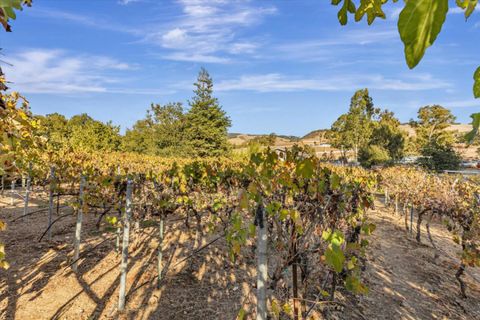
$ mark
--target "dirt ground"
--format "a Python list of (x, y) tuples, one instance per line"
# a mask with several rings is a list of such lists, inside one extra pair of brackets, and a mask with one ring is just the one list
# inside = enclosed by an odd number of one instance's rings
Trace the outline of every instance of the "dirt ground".
[[(38, 241), (47, 224), (47, 211), (14, 222), (10, 222), (23, 213), (23, 207), (20, 199), (11, 207), (9, 197), (0, 197), (0, 218), (8, 222), (8, 229), (0, 234), (0, 238), (6, 245), (7, 257), (11, 265), (10, 270), (0, 270), (0, 319), (199, 319), (234, 319), (242, 306), (253, 305), (255, 277), (254, 260), (244, 259), (238, 263), (232, 263), (224, 257), (225, 242), (221, 239), (193, 259), (183, 262), (193, 247), (193, 239), (175, 222), (167, 222), (163, 248), (166, 273), (160, 289), (156, 289), (156, 228), (143, 228), (133, 232), (127, 281), (127, 311), (121, 314), (117, 313), (120, 256), (115, 252), (115, 234), (99, 231), (95, 228), (96, 218), (92, 215), (86, 215), (82, 238), (83, 244), (78, 273), (73, 273), (70, 267), (75, 216), (67, 216), (54, 224), (52, 241)], [(452, 240), (438, 221), (432, 227), (433, 239), (442, 251), (438, 259), (434, 259), (434, 251), (423, 233), (423, 243), (419, 244), (404, 230), (402, 217), (393, 214), (379, 204), (370, 215), (377, 228), (372, 237), (364, 277), (370, 291), (368, 295), (354, 297), (339, 293), (343, 306), (325, 313), (326, 318), (339, 319), (480, 319), (480, 273), (468, 268), (466, 278), (468, 299), (461, 299), (455, 276), (460, 248)], [(37, 195), (32, 201), (30, 211), (47, 206), (45, 199)], [(62, 208), (60, 214), (68, 213), (71, 208)], [(216, 238), (212, 235), (206, 242)]]

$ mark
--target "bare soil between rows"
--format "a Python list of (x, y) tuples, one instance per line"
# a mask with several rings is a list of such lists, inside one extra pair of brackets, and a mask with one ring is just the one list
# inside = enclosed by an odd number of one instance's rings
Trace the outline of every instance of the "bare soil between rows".
[[(249, 320), (254, 313), (256, 273), (253, 259), (245, 259), (233, 264), (226, 256), (227, 247), (224, 240), (217, 241), (192, 259), (178, 263), (190, 254), (194, 244), (193, 235), (177, 221), (167, 223), (163, 249), (167, 272), (159, 290), (156, 281), (157, 229), (153, 227), (143, 228), (132, 232), (127, 283), (127, 310), (119, 315), (117, 311), (120, 257), (115, 251), (115, 234), (97, 230), (95, 215), (86, 215), (82, 237), (82, 254), (78, 273), (74, 273), (69, 266), (73, 250), (74, 214), (60, 220), (52, 227), (53, 241), (39, 240), (47, 225), (47, 211), (8, 224), (7, 230), (0, 233), (0, 239), (6, 244), (7, 258), (11, 265), (10, 270), (0, 270), (0, 319), (190, 319), (235, 319), (241, 307), (247, 308)], [(460, 249), (439, 221), (431, 227), (434, 240), (441, 251), (439, 259), (434, 259), (434, 250), (427, 241), (424, 230), (421, 244), (404, 230), (403, 219), (377, 203), (377, 209), (370, 212), (370, 218), (378, 227), (370, 239), (364, 280), (369, 288), (369, 295), (360, 296), (338, 293), (339, 305), (325, 306), (315, 317), (329, 319), (480, 319), (480, 272), (469, 268), (465, 277), (468, 299), (461, 299), (455, 277)], [(23, 213), (23, 203), (19, 198), (12, 207), (6, 194), (0, 198), (0, 219), (9, 222)], [(33, 196), (30, 211), (47, 206), (45, 197)], [(71, 208), (62, 208), (60, 214), (71, 212)], [(215, 239), (214, 234), (204, 241)]]

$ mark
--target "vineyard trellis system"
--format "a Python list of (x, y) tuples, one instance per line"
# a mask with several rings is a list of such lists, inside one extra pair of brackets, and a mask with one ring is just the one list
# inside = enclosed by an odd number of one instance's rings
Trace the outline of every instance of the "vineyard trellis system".
[[(257, 265), (257, 319), (286, 316), (304, 320), (320, 302), (334, 301), (336, 289), (340, 286), (355, 293), (365, 293), (369, 290), (360, 280), (368, 238), (376, 227), (368, 221), (367, 210), (373, 206), (375, 188), (383, 188), (385, 204), (394, 206), (396, 213), (403, 206), (407, 231), (410, 217), (410, 232), (413, 232), (413, 207), (417, 212), (417, 240), (420, 241), (420, 226), (425, 218), (429, 238), (437, 256), (438, 252), (430, 233), (429, 222), (436, 217), (449, 220), (448, 226), (462, 247), (463, 253), (457, 275), (462, 295), (466, 295), (465, 284), (461, 279), (466, 267), (479, 265), (477, 196), (479, 189), (477, 182), (451, 177), (441, 177), (418, 170), (404, 169), (384, 169), (374, 172), (356, 168), (329, 166), (308, 155), (300, 147), (287, 151), (282, 160), (275, 152), (268, 150), (254, 155), (247, 161), (234, 161), (227, 159), (204, 159), (200, 160), (170, 159), (123, 154), (114, 154), (97, 156), (77, 153), (57, 155), (22, 165), (26, 174), (24, 214), (13, 221), (47, 210), (49, 219), (46, 232), (51, 240), (53, 223), (67, 215), (58, 215), (58, 209), (71, 206), (77, 214), (72, 259), (69, 264), (76, 273), (82, 259), (81, 238), (83, 215), (92, 212), (99, 215), (97, 227), (103, 222), (113, 235), (100, 242), (115, 240), (121, 259), (118, 311), (124, 310), (126, 303), (126, 281), (130, 227), (131, 222), (156, 220), (158, 231), (157, 273), (154, 278), (130, 290), (134, 292), (144, 285), (156, 281), (159, 289), (170, 265), (164, 263), (162, 246), (166, 232), (171, 232), (164, 224), (170, 221), (183, 221), (185, 226), (194, 233), (193, 249), (178, 264), (193, 258), (203, 250), (223, 238), (228, 245), (229, 251), (225, 258), (233, 260), (245, 258), (251, 251), (241, 249), (247, 246), (256, 247)], [(49, 207), (27, 212), (31, 186), (38, 186), (49, 191)], [(209, 242), (205, 237), (205, 229), (220, 235)], [(54, 198), (57, 197), (57, 218), (53, 220)], [(247, 310), (243, 308), (239, 310), (239, 318), (245, 316)], [(291, 287), (292, 291), (285, 293), (284, 286)], [(62, 206), (59, 199), (68, 195)]]

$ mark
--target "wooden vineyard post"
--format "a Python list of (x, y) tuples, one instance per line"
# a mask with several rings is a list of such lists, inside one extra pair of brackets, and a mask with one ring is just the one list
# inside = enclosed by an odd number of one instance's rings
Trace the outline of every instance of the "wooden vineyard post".
[(413, 233), (413, 220), (414, 212), (414, 208), (413, 203), (410, 208), (410, 233)]
[(255, 225), (257, 226), (257, 313), (256, 320), (267, 320), (267, 301), (266, 297), (267, 281), (268, 274), (267, 265), (267, 229), (264, 224), (264, 209), (263, 204), (260, 203), (257, 208), (256, 213)]
[(53, 166), (50, 169), (50, 181), (49, 200), (48, 220), (48, 229), (49, 227), (48, 234), (48, 240), (51, 241), (52, 237), (52, 228), (50, 227), (52, 222), (53, 208), (54, 205), (53, 200), (54, 182), (55, 174), (55, 170)]
[(115, 247), (117, 255), (119, 252), (120, 254), (120, 244), (121, 232), (121, 228), (119, 227), (117, 227), (116, 232), (116, 240)]
[(395, 197), (395, 214), (398, 214), (398, 194), (396, 194)]
[(162, 249), (162, 245), (164, 237), (164, 220), (163, 216), (160, 217), (159, 226), (159, 233), (158, 235), (159, 237), (157, 267), (158, 276), (157, 274), (158, 280), (157, 285), (157, 289), (160, 289), (162, 278), (163, 267), (162, 262), (163, 257)]
[[(118, 255), (120, 252), (120, 244), (121, 232), (121, 228), (118, 224), (117, 226), (116, 233), (115, 250)], [(121, 175), (121, 171), (120, 166), (117, 166), (117, 175), (119, 176)], [(121, 215), (121, 211), (122, 205), (121, 200), (119, 200), (118, 205), (119, 210)]]
[(1, 178), (1, 192), (2, 196), (4, 194), (5, 186), (5, 174), (3, 174)]
[[(298, 269), (297, 260), (296, 255), (297, 257), (297, 252), (296, 243), (293, 244), (293, 249), (294, 261), (292, 264), (292, 276), (293, 302), (294, 316), (294, 320), (298, 320), (299, 318), (299, 309), (298, 305), (299, 301), (298, 300), (299, 296), (298, 291)], [(292, 240), (296, 242), (296, 239), (295, 238)], [(293, 230), (294, 234), (295, 230)]]
[(73, 260), (74, 262), (72, 266), (74, 272), (78, 272), (78, 261), (80, 250), (81, 237), (81, 233), (83, 218), (84, 197), (85, 177), (82, 175), (80, 179), (79, 203), (79, 207), (77, 215), (74, 244), (74, 253)]
[(385, 189), (384, 194), (384, 205), (387, 206), (389, 201), (388, 200), (388, 191), (389, 190)]
[(11, 205), (13, 206), (15, 202), (15, 184), (16, 182), (14, 178), (11, 182)]
[(130, 179), (127, 181), (126, 198), (126, 203), (125, 212), (123, 216), (123, 235), (122, 252), (120, 268), (121, 275), (120, 276), (119, 299), (118, 310), (123, 311), (125, 307), (126, 281), (127, 272), (128, 256), (129, 237), (130, 219), (132, 212), (132, 182)]
[(30, 192), (31, 184), (31, 169), (32, 167), (30, 162), (29, 166), (29, 170), (26, 181), (25, 197), (24, 202), (24, 210), (23, 215), (26, 216), (27, 214), (29, 203)]

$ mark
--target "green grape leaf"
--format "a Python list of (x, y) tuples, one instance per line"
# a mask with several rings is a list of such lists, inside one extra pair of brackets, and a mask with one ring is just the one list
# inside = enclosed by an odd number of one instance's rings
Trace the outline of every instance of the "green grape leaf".
[(241, 209), (248, 209), (249, 207), (249, 200), (247, 192), (244, 190), (243, 189), (240, 193), (239, 205)]
[(338, 174), (332, 173), (332, 175), (330, 177), (330, 187), (335, 190), (340, 188), (340, 178)]
[(296, 169), (296, 174), (304, 178), (308, 179), (312, 177), (314, 172), (314, 165), (311, 159), (305, 159), (299, 163)]
[(237, 320), (244, 320), (246, 315), (246, 313), (245, 309), (241, 308), (238, 313), (237, 316)]
[(345, 288), (350, 291), (355, 293), (366, 294), (368, 293), (368, 288), (363, 284), (361, 282), (359, 278), (354, 276), (347, 276), (345, 283)]
[(339, 273), (342, 271), (344, 262), (345, 262), (345, 257), (343, 252), (340, 247), (333, 245), (329, 245), (329, 246), (326, 250), (324, 255), (326, 264), (330, 267), (336, 272)]
[(427, 48), (433, 44), (441, 30), (449, 9), (448, 0), (409, 0), (400, 14), (398, 22), (398, 29), (405, 48), (405, 56), (407, 65), (412, 69), (420, 62), (424, 55)]
[(355, 19), (357, 22), (361, 20), (364, 16), (366, 13), (367, 17), (367, 21), (369, 25), (371, 25), (377, 17), (384, 19), (386, 18), (385, 14), (382, 9), (383, 0), (361, 0), (360, 5), (358, 9), (355, 14)]
[[(352, 0), (343, 0), (343, 4), (337, 15), (339, 21), (341, 25), (346, 25), (348, 21), (348, 13), (356, 13), (356, 9), (355, 5)], [(332, 0), (332, 5), (336, 5), (340, 4), (341, 0)]]
[(471, 131), (465, 135), (465, 140), (470, 144), (472, 143), (474, 139), (477, 134), (480, 127), (480, 113), (475, 113), (470, 116), (472, 119), (472, 131)]
[(16, 15), (12, 7), (4, 7), (3, 9), (9, 19), (13, 19), (14, 20), (16, 19)]
[(475, 99), (476, 98), (480, 98), (480, 67), (478, 67), (474, 74), (474, 84), (473, 89)]
[(474, 11), (477, 5), (478, 1), (479, 0), (456, 0), (456, 3), (458, 7), (465, 10), (465, 18), (468, 19)]
[(276, 316), (274, 317), (279, 318), (281, 311), (280, 305), (279, 304), (277, 300), (273, 298), (271, 302), (271, 307), (272, 313)]
[(363, 224), (362, 229), (363, 233), (367, 235), (371, 235), (375, 230), (376, 229), (376, 225), (372, 223), (364, 225)]

